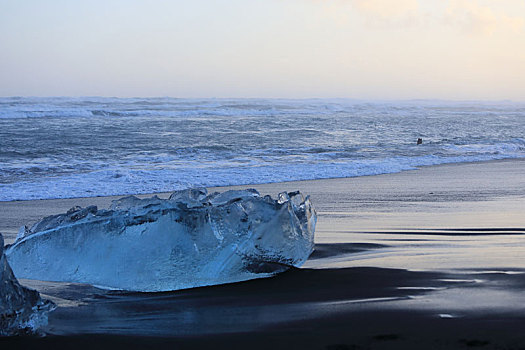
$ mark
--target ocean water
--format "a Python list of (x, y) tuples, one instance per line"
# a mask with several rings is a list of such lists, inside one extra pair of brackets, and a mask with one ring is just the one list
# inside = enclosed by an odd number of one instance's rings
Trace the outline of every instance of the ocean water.
[[(427, 165), (525, 157), (525, 103), (503, 102), (457, 102), (435, 101), (377, 102), (347, 100), (209, 99), (143, 98), (15, 98), (0, 98), (0, 201), (102, 196), (169, 191), (197, 186), (218, 186), (371, 175), (397, 172)], [(423, 145), (415, 145), (418, 138), (423, 138)]]

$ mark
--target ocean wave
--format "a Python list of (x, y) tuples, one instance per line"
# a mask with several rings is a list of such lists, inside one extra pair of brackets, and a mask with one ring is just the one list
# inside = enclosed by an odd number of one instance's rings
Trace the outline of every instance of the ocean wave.
[(315, 164), (282, 164), (215, 168), (211, 167), (145, 170), (141, 169), (108, 169), (41, 179), (37, 181), (28, 181), (5, 184), (0, 184), (0, 201), (28, 200), (85, 197), (168, 192), (193, 187), (210, 187), (254, 184), (362, 176), (396, 173), (417, 168), (422, 166), (496, 160), (514, 158), (525, 158), (524, 155), (483, 154), (485, 155), (469, 156), (441, 157), (433, 155), (418, 157), (395, 157), (391, 158)]
[(46, 98), (42, 97), (0, 97), (0, 118), (79, 118), (102, 117), (145, 117), (149, 116), (166, 117), (200, 117), (213, 116), (222, 117), (249, 116), (270, 116), (285, 113), (291, 115), (334, 115), (348, 113), (355, 114), (366, 113), (372, 110), (376, 113), (394, 114), (401, 112), (433, 109), (437, 111), (446, 111), (453, 112), (457, 115), (472, 115), (478, 113), (499, 116), (510, 111), (521, 113), (525, 112), (525, 103), (516, 102), (444, 101), (371, 101), (344, 99), (304, 99), (300, 100), (288, 99), (196, 99), (160, 98), (118, 98), (84, 97), (75, 98), (63, 97)]
[[(485, 103), (429, 101), (377, 102), (347, 100), (215, 99), (135, 98), (126, 99), (89, 97), (85, 98), (0, 98), (0, 200), (59, 198), (168, 191), (194, 186), (217, 186), (371, 175), (398, 172), (426, 165), (525, 157), (525, 104), (507, 102)], [(424, 139), (421, 145), (415, 144), (418, 138)]]

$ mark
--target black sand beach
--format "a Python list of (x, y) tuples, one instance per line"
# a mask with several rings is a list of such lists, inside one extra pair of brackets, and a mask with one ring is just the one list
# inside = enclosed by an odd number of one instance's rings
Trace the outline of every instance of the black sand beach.
[[(317, 210), (316, 250), (302, 268), (291, 270), (273, 278), (166, 293), (131, 293), (101, 290), (91, 286), (21, 280), (24, 284), (36, 289), (59, 306), (50, 316), (45, 337), (20, 337), (0, 339), (1, 348), (51, 347), (56, 349), (78, 347), (179, 348), (332, 349), (516, 349), (525, 348), (525, 258), (525, 160), (502, 161), (434, 166), (397, 174), (234, 187), (241, 188), (253, 187), (266, 194), (298, 190), (310, 195)], [(7, 243), (13, 242), (20, 225), (32, 223), (43, 216), (63, 212), (75, 205), (107, 207), (112, 197), (12, 202), (0, 202), (0, 229)]]

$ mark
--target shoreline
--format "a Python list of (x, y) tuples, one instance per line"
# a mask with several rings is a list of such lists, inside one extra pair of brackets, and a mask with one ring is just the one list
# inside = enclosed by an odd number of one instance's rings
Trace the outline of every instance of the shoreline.
[[(503, 162), (515, 162), (525, 161), (525, 158), (505, 158), (501, 159), (496, 159), (476, 161), (455, 162), (416, 166), (414, 169), (401, 170), (401, 171), (376, 174), (342, 177), (331, 177), (311, 179), (271, 182), (237, 184), (235, 185), (213, 186), (206, 187), (204, 188), (211, 189), (244, 188), (250, 188), (250, 186), (260, 186), (276, 184), (287, 184), (300, 183), (314, 181), (361, 178), (364, 177), (385, 176), (398, 174), (408, 172), (416, 171), (427, 168), (454, 166), (459, 166), (473, 164), (498, 163)], [(150, 197), (154, 195), (165, 196), (175, 192), (173, 191), (150, 192), (142, 193), (116, 194), (112, 195), (99, 195), (90, 197), (82, 196), (76, 197), (54, 198), (31, 199), (25, 200), (0, 200), (0, 203), (25, 202), (37, 201), (85, 199), (92, 198), (119, 198), (127, 196)]]
[[(350, 187), (363, 195), (353, 199), (358, 206), (360, 201), (369, 201), (366, 191), (371, 191), (376, 184), (392, 184), (401, 188), (393, 195), (402, 195), (404, 180), (408, 183), (420, 182), (420, 178), (427, 178), (426, 182), (431, 181), (433, 176), (439, 177), (446, 173), (456, 173), (457, 177), (462, 177), (463, 168), (469, 172), (469, 176), (477, 176), (475, 172), (483, 172), (490, 168), (491, 175), (495, 175), (494, 169), (501, 167), (515, 167), (525, 171), (525, 159), (509, 159), (462, 163), (452, 163), (424, 166), (411, 170), (394, 173), (354, 177), (321, 179), (258, 184), (238, 185), (208, 188), (208, 192), (236, 189), (254, 188), (262, 194), (269, 194), (274, 196), (281, 192), (299, 190), (306, 195), (310, 195), (318, 212), (322, 215), (327, 211), (331, 212), (335, 205), (323, 205), (328, 202), (322, 190), (337, 196), (336, 186)], [(100, 208), (107, 208), (113, 200), (120, 198), (126, 195), (110, 196), (83, 197), (0, 202), (0, 231), (4, 236), (7, 245), (12, 243), (19, 229), (24, 225), (31, 225), (45, 216), (62, 213), (77, 205), (84, 207), (94, 204)], [(140, 198), (146, 198), (156, 195), (162, 198), (167, 198), (173, 192), (160, 192), (134, 195)], [(497, 190), (501, 190), (500, 194), (509, 196), (509, 192), (502, 187), (492, 191), (491, 197), (498, 195)], [(322, 198), (322, 205), (318, 208), (316, 197)], [(421, 193), (417, 193), (419, 197), (413, 199), (422, 200)], [(451, 186), (446, 183), (439, 183), (443, 186)], [(377, 196), (375, 192), (372, 197), (378, 200)], [(362, 208), (352, 208), (357, 210), (362, 212)], [(429, 194), (434, 190), (428, 189)], [(525, 188), (525, 181), (521, 182)], [(373, 229), (372, 225), (366, 228)], [(372, 211), (378, 209), (373, 207)], [(420, 192), (425, 190), (422, 187)]]

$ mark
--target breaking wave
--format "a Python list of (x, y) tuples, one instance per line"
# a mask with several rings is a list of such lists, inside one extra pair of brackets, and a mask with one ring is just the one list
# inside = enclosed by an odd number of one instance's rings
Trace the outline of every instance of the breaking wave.
[[(413, 169), (419, 166), (525, 157), (525, 104), (507, 102), (491, 103), (425, 101), (391, 102), (375, 102), (343, 100), (184, 99), (162, 98), (140, 99), (92, 98), (0, 98), (0, 201), (130, 194), (178, 190), (191, 186), (218, 186), (358, 176), (392, 173)], [(417, 138), (423, 138), (423, 145), (416, 145)]]

